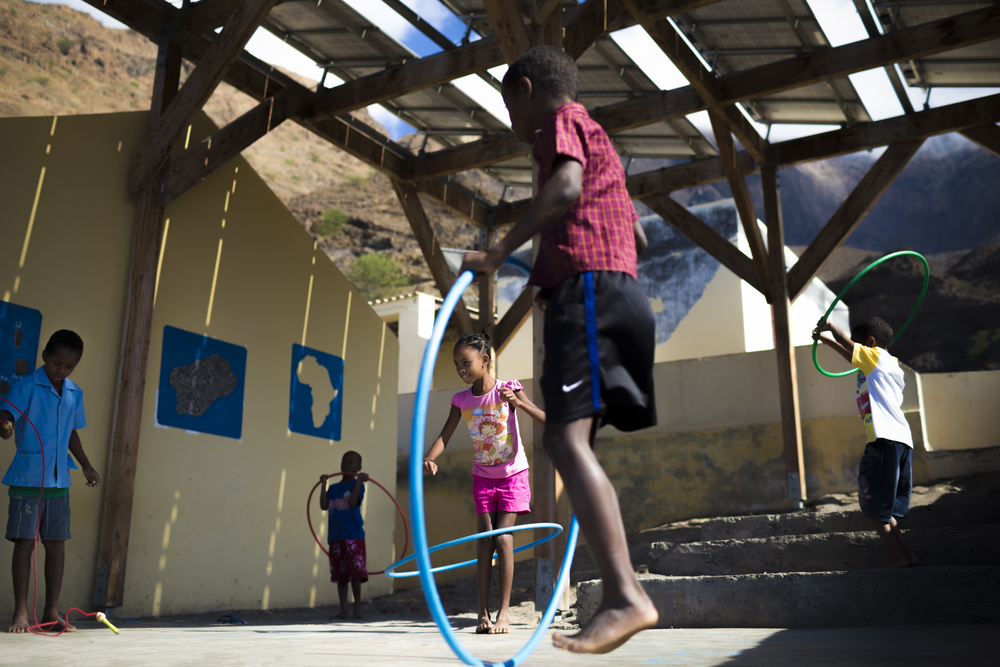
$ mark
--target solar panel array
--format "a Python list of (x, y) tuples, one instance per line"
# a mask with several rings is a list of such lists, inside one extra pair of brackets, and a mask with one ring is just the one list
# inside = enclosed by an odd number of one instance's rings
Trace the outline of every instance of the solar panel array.
[[(830, 43), (805, 0), (722, 0), (669, 18), (700, 55), (707, 68), (720, 76), (831, 48)], [(274, 6), (263, 26), (341, 79), (349, 81), (409, 62), (419, 56), (341, 0), (293, 0)], [(382, 105), (415, 128), (424, 138), (414, 144), (420, 151), (446, 148), (507, 131), (507, 126), (452, 83), (447, 83), (389, 100)], [(841, 77), (750, 100), (742, 105), (749, 116), (760, 123), (827, 124), (848, 125), (872, 120), (849, 78)], [(579, 101), (592, 110), (659, 91), (658, 87), (612, 38), (603, 35), (578, 60), (581, 78)], [(899, 64), (908, 86), (1000, 86), (1000, 40), (995, 40)], [(715, 147), (687, 118), (665, 118), (657, 123), (614, 133), (611, 138), (624, 158), (683, 160), (718, 155)], [(466, 26), (462, 37), (448, 39), (412, 8), (421, 6), (411, 0), (382, 0), (428, 42), (445, 51), (468, 41), (493, 35), (493, 29), (481, 0), (440, 0), (440, 7)], [(879, 32), (886, 33), (984, 7), (993, 3), (919, 0), (873, 1)], [(530, 185), (530, 159), (523, 155), (482, 168), (502, 185)], [(485, 70), (477, 75), (498, 90), (499, 82)], [(576, 0), (562, 0), (564, 16), (578, 7)], [(872, 10), (860, 0), (855, 3), (862, 10)]]

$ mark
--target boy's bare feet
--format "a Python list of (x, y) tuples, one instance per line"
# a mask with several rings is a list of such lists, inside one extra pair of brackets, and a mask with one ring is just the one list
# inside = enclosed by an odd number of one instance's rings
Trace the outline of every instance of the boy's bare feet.
[(511, 630), (509, 620), (509, 613), (499, 613), (496, 620), (489, 632), (489, 634), (508, 634)]
[(658, 611), (647, 597), (643, 602), (619, 608), (607, 608), (603, 606), (581, 631), (573, 635), (553, 634), (553, 644), (557, 647), (576, 653), (593, 653), (598, 654), (610, 652), (624, 643), (636, 633), (654, 627), (658, 620)]
[(345, 620), (351, 618), (351, 614), (346, 610), (341, 610), (337, 615), (328, 617), (331, 620)]
[(24, 633), (28, 632), (29, 624), (27, 613), (26, 611), (22, 613), (15, 613), (12, 619), (11, 624), (8, 629), (8, 633)]
[(66, 619), (57, 614), (46, 614), (40, 622), (41, 630), (47, 633), (52, 632), (75, 632), (77, 628), (69, 623)]
[(480, 615), (478, 623), (476, 630), (476, 634), (490, 634), (493, 626), (488, 614), (486, 616)]
[(363, 618), (362, 613), (359, 611), (355, 611), (351, 616), (352, 619), (358, 619), (358, 620)]

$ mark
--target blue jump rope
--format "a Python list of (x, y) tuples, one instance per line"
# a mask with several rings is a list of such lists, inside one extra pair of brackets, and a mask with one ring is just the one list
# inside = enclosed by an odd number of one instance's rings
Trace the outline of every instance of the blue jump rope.
[(389, 576), (412, 576), (393, 572), (402, 562), (416, 559), (420, 581), (428, 607), (436, 624), (451, 648), (464, 663), (473, 667), (515, 667), (523, 662), (538, 645), (553, 619), (562, 591), (567, 584), (580, 527), (574, 515), (570, 523), (565, 553), (551, 600), (545, 610), (537, 628), (522, 649), (506, 662), (486, 662), (475, 657), (459, 642), (443, 608), (432, 572), (464, 566), (475, 561), (433, 569), (430, 560), (430, 551), (480, 539), (486, 536), (532, 528), (560, 528), (558, 532), (518, 549), (522, 550), (553, 538), (561, 532), (561, 527), (556, 524), (534, 524), (473, 534), (432, 548), (428, 547), (423, 494), (423, 439), (425, 431), (429, 392), (432, 382), (434, 367), (448, 322), (461, 296), (473, 281), (473, 273), (466, 271), (460, 274), (447, 295), (437, 315), (431, 337), (425, 350), (416, 391), (411, 432), (411, 444), (409, 470), (410, 506), (415, 554), (390, 566), (385, 573)]

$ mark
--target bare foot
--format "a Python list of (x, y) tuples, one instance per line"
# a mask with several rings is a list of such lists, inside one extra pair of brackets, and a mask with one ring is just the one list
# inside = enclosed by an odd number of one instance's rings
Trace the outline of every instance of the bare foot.
[(8, 633), (24, 633), (28, 632), (29, 624), (27, 613), (26, 611), (22, 613), (15, 613), (12, 619), (11, 624), (8, 629)]
[(41, 629), (45, 632), (75, 632), (77, 628), (69, 623), (62, 617), (57, 614), (53, 615), (46, 614), (40, 623)]
[(658, 612), (648, 597), (640, 604), (635, 604), (621, 608), (602, 608), (586, 625), (581, 631), (573, 635), (553, 634), (553, 646), (577, 653), (593, 653), (598, 654), (610, 652), (624, 643), (636, 633), (654, 627), (658, 620)]
[(489, 634), (509, 634), (511, 630), (509, 622), (509, 613), (500, 612), (498, 615), (495, 623), (489, 631)]
[(329, 620), (345, 620), (351, 618), (351, 614), (345, 610), (341, 610), (337, 615), (331, 616), (330, 615)]
[(355, 611), (351, 616), (352, 619), (362, 619), (363, 617), (361, 612), (359, 611)]
[(476, 630), (476, 634), (490, 634), (493, 626), (488, 614), (484, 616), (480, 615), (478, 624)]

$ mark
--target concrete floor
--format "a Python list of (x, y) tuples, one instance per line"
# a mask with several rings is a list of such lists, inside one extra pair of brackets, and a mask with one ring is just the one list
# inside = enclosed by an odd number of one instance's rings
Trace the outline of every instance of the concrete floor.
[[(376, 665), (380, 667), (461, 666), (432, 623), (388, 621), (318, 625), (172, 626), (118, 623), (123, 633), (117, 637), (102, 626), (80, 621), (78, 632), (54, 639), (20, 635), (0, 635), (0, 663), (3, 667), (108, 664), (148, 667), (183, 665), (305, 665), (309, 664)], [(1000, 627), (984, 625), (821, 629), (673, 629), (645, 631), (611, 654), (600, 656), (578, 656), (554, 649), (547, 637), (525, 663), (526, 667), (575, 666), (670, 665), (698, 667), (731, 666), (791, 667), (837, 665), (864, 666), (995, 665)], [(504, 661), (518, 651), (528, 636), (527, 628), (508, 636), (475, 636), (469, 627), (459, 630), (463, 644), (483, 660)]]

